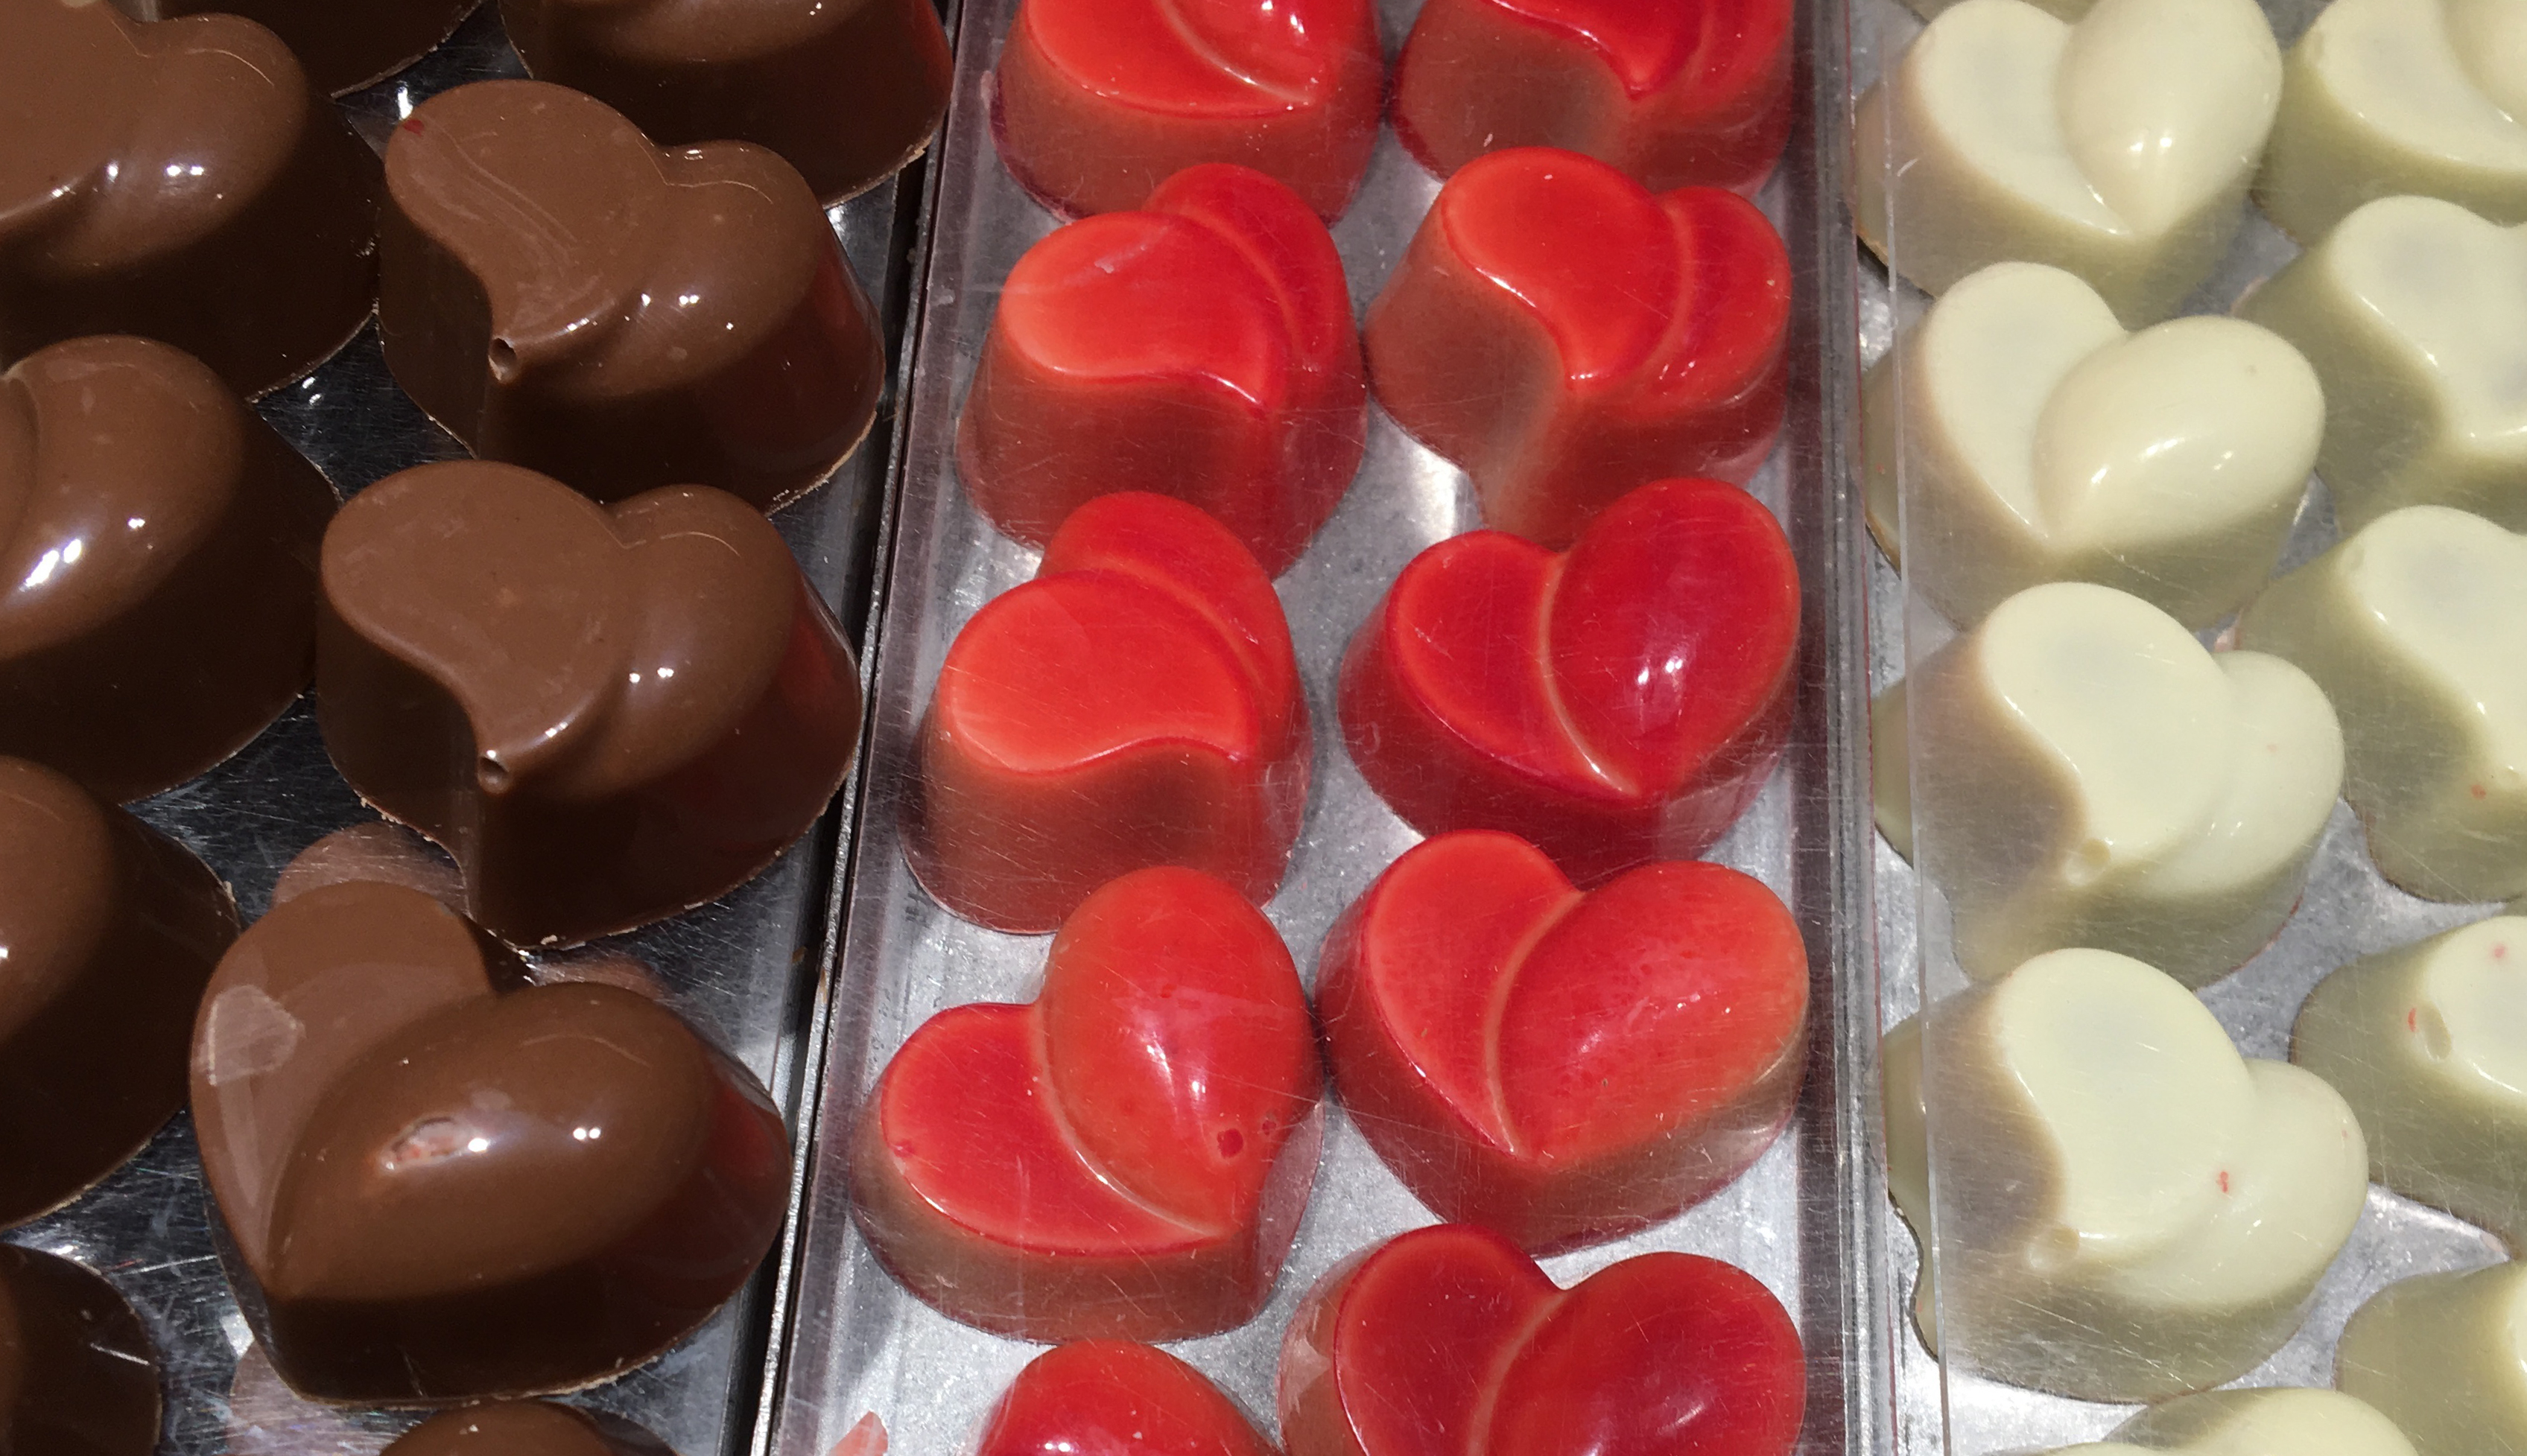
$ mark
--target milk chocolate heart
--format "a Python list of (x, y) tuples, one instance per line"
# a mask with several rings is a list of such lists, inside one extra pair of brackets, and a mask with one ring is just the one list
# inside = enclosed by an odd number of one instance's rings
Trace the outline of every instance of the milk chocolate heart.
[(948, 39), (930, 0), (500, 0), (505, 30), (535, 76), (588, 92), (620, 111), (659, 144), (678, 146), (730, 138), (765, 146), (793, 165), (819, 197), (831, 202), (857, 193), (901, 168), (927, 145), (946, 111), (953, 66)]
[(1788, 729), (1790, 661), (1799, 630), (1799, 580), (1786, 539), (1769, 513), (1741, 489), (1690, 478), (1642, 486), (1607, 511), (1562, 555), (1502, 531), (1478, 531), (1444, 540), (1416, 557), (1351, 641), (1339, 682), (1344, 741), (1372, 789), (1424, 833), (1493, 828), (1530, 840), (1584, 886), (1657, 858), (1690, 858), (1718, 839), (1762, 787)]
[(1124, 1341), (1089, 1341), (1062, 1345), (1032, 1360), (997, 1404), (975, 1456), (1273, 1456), (1276, 1452), (1238, 1409), (1193, 1367), (1158, 1349)]
[(1744, 199), (1715, 188), (1687, 188), (1657, 196), (1604, 163), (1554, 148), (1522, 148), (1479, 158), (1448, 180), (1367, 318), (1364, 337), (1377, 400), (1415, 437), (1470, 474), (1487, 524), (1557, 547), (1571, 542), (1596, 513), (1632, 487), (1664, 477), (1694, 474), (1743, 483), (1768, 455), (1782, 416), (1789, 274), (1785, 249), (1768, 222)]
[(1421, 8), (1398, 63), (1393, 115), (1400, 139), (1423, 164), (1444, 176), (1491, 150), (1537, 145), (1562, 147), (1606, 161), (1655, 190), (1706, 184), (1752, 192), (1769, 175), (1789, 133), (1791, 85), (1789, 0), (1714, 0), (1689, 6), (1657, 0), (1432, 0)]
[(1325, 228), (1291, 190), (1253, 170), (1225, 165), (1189, 168), (1152, 193), (1144, 210), (1088, 219), (1057, 230), (1022, 256), (1006, 279), (959, 424), (959, 470), (971, 499), (1004, 532), (1041, 546), (1083, 500), (1135, 489), (1176, 496), (1206, 509), (1276, 576), (1290, 566), (1340, 500), (1362, 462), (1367, 389), (1341, 261)]
[(335, 0), (114, 0), (134, 17), (153, 20), (217, 11), (240, 15), (270, 28), (287, 44), (318, 90), (334, 96), (361, 88), (408, 65), (447, 37), (474, 7), (477, 0), (364, 0), (354, 5)]
[(1804, 1360), (1797, 1332), (1777, 1299), (1755, 1279), (1726, 1263), (1685, 1253), (1652, 1253), (1622, 1261), (1564, 1291), (1499, 1234), (1444, 1224), (1408, 1232), (1340, 1264), (1312, 1290), (1292, 1320), (1281, 1353), (1278, 1389), (1283, 1437), (1290, 1456), (1549, 1456), (1572, 1451), (1647, 1456), (1785, 1456), (1799, 1435), (1805, 1401)]
[(313, 654), (317, 544), (335, 500), (325, 479), (200, 363), (165, 345), (131, 336), (97, 336), (49, 346), (0, 375), (0, 750), (54, 765), (112, 801), (135, 799), (180, 783), (230, 756), (279, 715), (304, 687)]
[(1471, 830), (1429, 839), (1402, 856), (1333, 926), (1319, 960), (1317, 1001), (1336, 1088), (1356, 1124), (1397, 1176), (1442, 1219), (1491, 1228), (1536, 1253), (1596, 1243), (1669, 1217), (1733, 1180), (1769, 1147), (1790, 1117), (1804, 1066), (1808, 967), (1797, 926), (1774, 892), (1740, 873), (1701, 862), (1647, 865), (1582, 895), (1540, 851), (1510, 835)]
[(1233, 887), (1194, 871), (1159, 867), (1110, 881), (1067, 919), (1048, 955), (1042, 990), (1032, 1003), (965, 1005), (934, 1016), (903, 1044), (869, 1096), (853, 1149), (853, 1183), (859, 1224), (879, 1258), (917, 1295), (956, 1320), (1033, 1341), (1095, 1338), (1171, 1340), (1230, 1329), (1253, 1317), (1268, 1296), (1307, 1201), (1321, 1138), (1318, 1067), (1305, 997), (1277, 932)]
[(1035, 578), (985, 605), (950, 646), (920, 736), (920, 781), (908, 807), (904, 852), (926, 889), (956, 914), (1003, 930), (1051, 931), (1099, 885), (1140, 867), (1176, 863), (1215, 874), (1259, 905), (1276, 892), (1305, 813), (1312, 745), (1286, 623), (1270, 582), (1241, 544), (1199, 509), (1159, 495), (1104, 495), (1077, 509), (1052, 540)]
[(204, 1166), (230, 1244), (232, 1278), (277, 1371), (302, 1395), (362, 1403), (428, 1403), (576, 1388), (645, 1361), (696, 1327), (749, 1279), (782, 1221), (791, 1156), (783, 1124), (759, 1084), (654, 1000), (608, 985), (526, 983), (526, 967), (483, 930), (414, 888), (348, 881), (306, 892), (274, 910), (239, 938), (211, 980), (193, 1035), (192, 1109)]
[(1367, 0), (1023, 0), (1004, 45), (994, 76), (995, 128), (1010, 174), (1048, 206), (1070, 216), (1141, 208), (1157, 184), (1182, 169), (1215, 161), (1249, 166), (1286, 184), (1324, 220), (1343, 213), (1367, 169), (1378, 127), (1383, 65), (1372, 8)]
[(74, 1198), (129, 1157), (182, 1105), (184, 1052), (195, 1006), (217, 961), (238, 932), (235, 906), (215, 873), (184, 849), (50, 770), (20, 759), (0, 758), (0, 1228), (30, 1220)]
[(717, 490), (668, 487), (601, 508), (551, 480), (512, 467), (462, 461), (408, 470), (361, 492), (338, 516), (324, 540), (317, 678), (318, 717), (335, 766), (372, 806), (441, 843), (464, 870), (470, 915), (516, 944), (574, 942), (646, 923), (717, 897), (760, 872), (816, 819), (848, 771), (858, 728), (858, 678), (838, 628), (770, 524), (745, 503)]
[(31, 1249), (0, 1244), (0, 1447), (29, 1456), (148, 1456), (157, 1449), (162, 1411), (159, 1372), (145, 1330), (131, 1308), (106, 1280), (71, 1261)]
[(385, 1456), (674, 1456), (670, 1447), (652, 1432), (620, 1418), (546, 1402), (501, 1402), (444, 1413), (415, 1427), (387, 1447)]
[(376, 161), (274, 34), (232, 15), (141, 24), (95, 0), (19, 0), (0, 26), (0, 362), (77, 335), (126, 331), (162, 339), (200, 358), (240, 393), (255, 395), (307, 372), (358, 330), (373, 299)]
[(811, 191), (787, 162), (747, 143), (661, 149), (604, 104), (567, 88), (534, 81), (486, 81), (440, 93), (399, 124), (387, 150), (387, 203), (381, 219), (380, 323), (387, 361), (399, 384), (479, 456), (538, 469), (603, 502), (676, 482), (716, 486), (767, 510), (819, 484), (870, 427), (884, 368), (873, 316)]

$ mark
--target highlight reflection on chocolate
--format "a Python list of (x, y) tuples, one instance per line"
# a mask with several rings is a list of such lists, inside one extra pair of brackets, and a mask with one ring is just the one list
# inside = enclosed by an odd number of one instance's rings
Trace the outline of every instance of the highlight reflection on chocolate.
[(53, 344), (0, 375), (0, 750), (58, 767), (109, 800), (128, 801), (184, 782), (238, 750), (284, 710), (306, 683), (312, 661), (318, 541), (336, 501), (324, 478), (199, 362), (162, 343), (112, 334)]
[(238, 933), (234, 906), (219, 878), (187, 851), (51, 770), (19, 759), (0, 758), (0, 1228), (29, 1221), (73, 1199), (135, 1153), (183, 1102), (185, 1055), (194, 1008), (216, 962)]
[(386, 1456), (672, 1456), (671, 1448), (651, 1431), (613, 1416), (545, 1402), (504, 1402), (445, 1413), (421, 1424), (387, 1447)]
[(360, 328), (374, 297), (374, 231), (378, 162), (271, 31), (230, 15), (142, 24), (92, 0), (12, 0), (0, 34), (0, 363), (77, 335), (127, 331), (164, 340), (198, 357), (238, 392), (253, 396), (306, 373)]
[(215, 11), (243, 16), (273, 30), (291, 48), (318, 90), (333, 96), (357, 89), (402, 69), (445, 39), (479, 0), (115, 0), (137, 19), (153, 21)]
[(479, 456), (537, 469), (602, 502), (680, 482), (716, 486), (766, 510), (814, 487), (853, 449), (872, 423), (884, 365), (869, 307), (815, 198), (794, 169), (763, 149), (733, 141), (660, 150), (620, 115), (578, 91), (535, 81), (487, 81), (442, 92), (399, 124), (387, 150), (387, 201), (382, 216), (380, 323), (387, 365), (404, 390)]
[(659, 144), (680, 145), (726, 138), (767, 146), (795, 166), (819, 197), (830, 202), (857, 193), (904, 165), (926, 145), (946, 111), (952, 74), (951, 50), (931, 0), (500, 0), (507, 32), (535, 76), (589, 92), (620, 111)]
[(283, 1380), (311, 1398), (373, 1403), (428, 1403), (574, 1389), (645, 1362), (701, 1324), (752, 1275), (784, 1216), (789, 1138), (760, 1084), (655, 1001), (608, 985), (528, 985), (525, 966), (488, 933), (415, 888), (352, 880), (302, 893), (250, 928), (222, 962), (203, 999), (193, 1040), (192, 1113), (241, 1303)]
[(147, 1456), (156, 1446), (163, 1413), (158, 1368), (144, 1329), (130, 1307), (105, 1280), (75, 1263), (37, 1250), (0, 1244), (0, 1449), (35, 1456), (69, 1452), (81, 1456)]
[(849, 770), (860, 712), (857, 675), (838, 628), (768, 520), (729, 494), (687, 486), (655, 490), (606, 508), (516, 467), (461, 461), (408, 470), (363, 491), (342, 509), (324, 540), (317, 677), (318, 718), (336, 768), (373, 807), (445, 846), (464, 872), (471, 916), (514, 944), (571, 943), (646, 923), (715, 898), (759, 873), (815, 821)]

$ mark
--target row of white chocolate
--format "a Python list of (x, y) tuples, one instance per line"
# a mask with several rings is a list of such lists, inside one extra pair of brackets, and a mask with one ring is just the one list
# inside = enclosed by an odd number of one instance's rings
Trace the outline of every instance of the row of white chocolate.
[(2240, 227), (2250, 183), (2267, 214), (2296, 238), (2314, 239), (2368, 200), (2406, 193), (2447, 198), (2503, 224), (2527, 223), (2527, 11), (2510, 0), (2335, 0), (2284, 61), (2264, 14), (2252, 0), (1969, 0), (1952, 5), (1916, 0), (1936, 18), (1861, 103), (1857, 121), (1857, 222), (1865, 238), (1904, 276), (1935, 294), (1995, 261), (2024, 260), (2057, 265), (2090, 282), (2129, 326), (2165, 319), (2211, 274)]

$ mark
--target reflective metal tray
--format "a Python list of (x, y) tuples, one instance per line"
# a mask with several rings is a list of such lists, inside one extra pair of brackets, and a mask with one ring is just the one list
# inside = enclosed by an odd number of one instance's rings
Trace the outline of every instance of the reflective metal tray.
[[(161, 1450), (192, 1456), (376, 1452), (419, 1416), (321, 1408), (291, 1396), (254, 1347), (212, 1247), (202, 1176), (187, 1117), (179, 1115), (141, 1154), (69, 1208), (5, 1235), (9, 1241), (64, 1254), (104, 1274), (138, 1310), (161, 1355), (169, 1414)], [(795, 1123), (824, 1022), (823, 974), (830, 966), (836, 915), (828, 892), (840, 825), (849, 821), (856, 778), (815, 828), (761, 877), (717, 903), (607, 943), (654, 967), (676, 1009), (759, 1076)], [(143, 818), (195, 850), (231, 883), (248, 923), (265, 911), (276, 876), (304, 846), (333, 829), (374, 819), (331, 766), (305, 698), (276, 725), (213, 773), (134, 807)], [(779, 1282), (780, 1259), (699, 1331), (654, 1362), (573, 1400), (643, 1422), (687, 1456), (740, 1451), (752, 1432), (769, 1359), (764, 1334)], [(348, 494), (410, 465), (463, 456), (462, 446), (424, 417), (387, 377), (373, 325), (311, 377), (262, 400), (260, 412)], [(870, 439), (824, 486), (776, 516), (776, 524), (855, 642), (868, 614), (868, 585), (894, 428), (892, 388)], [(373, 145), (418, 102), (456, 83), (524, 74), (488, 2), (445, 44), (400, 75), (340, 103)], [(862, 285), (901, 339), (912, 210), (898, 201), (919, 188), (917, 169), (829, 212)]]
[[(916, 727), (950, 641), (983, 602), (1032, 576), (1036, 554), (999, 535), (964, 501), (952, 461), (953, 425), (1004, 278), (1021, 252), (1057, 226), (1007, 176), (991, 139), (984, 87), (1015, 0), (979, 0), (961, 40), (914, 366), (898, 533), (877, 650), (870, 773), (851, 861), (848, 925), (806, 1196), (769, 1449), (779, 1456), (823, 1456), (868, 1413), (882, 1420), (897, 1450), (942, 1456), (970, 1448), (1001, 1389), (1038, 1349), (952, 1323), (908, 1295), (876, 1263), (851, 1223), (848, 1137), (864, 1094), (903, 1037), (935, 1011), (972, 1000), (1024, 1000), (1049, 941), (995, 933), (954, 919), (926, 896), (903, 865), (897, 828)], [(1806, 582), (1796, 728), (1776, 780), (1713, 857), (1760, 876), (1783, 895), (1805, 929), (1814, 975), (1813, 1061), (1793, 1130), (1742, 1180), (1676, 1221), (1615, 1244), (1546, 1262), (1562, 1282), (1647, 1248), (1690, 1249), (1739, 1263), (1767, 1282), (1798, 1320), (1811, 1356), (1804, 1451), (1886, 1451), (1889, 1306), (1878, 1133), (1865, 760), (1864, 545), (1849, 461), (1856, 381), (1854, 256), (1841, 201), (1849, 120), (1843, 0), (1801, 6), (1800, 124), (1779, 175), (1760, 199), (1786, 238), (1795, 276), (1790, 412), (1781, 446), (1753, 486), (1788, 528)], [(1278, 581), (1318, 732), (1310, 820), (1270, 917), (1312, 979), (1318, 941), (1337, 913), (1417, 837), (1367, 788), (1333, 733), (1332, 678), (1348, 637), (1405, 563), (1427, 544), (1479, 525), (1464, 477), (1373, 412), (1364, 472), (1304, 559)], [(1176, 1347), (1268, 1428), (1276, 1346), (1299, 1296), (1339, 1257), (1430, 1218), (1335, 1109), (1313, 1201), (1270, 1305), (1245, 1329)], [(1437, 191), (1386, 133), (1360, 197), (1335, 230), (1357, 307), (1372, 298)], [(1384, 0), (1381, 21), (1390, 48), (1409, 30), (1417, 0)]]

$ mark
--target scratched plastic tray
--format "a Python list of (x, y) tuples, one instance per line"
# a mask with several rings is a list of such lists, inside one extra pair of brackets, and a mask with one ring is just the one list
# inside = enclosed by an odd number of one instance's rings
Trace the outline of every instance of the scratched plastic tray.
[[(970, 1448), (1006, 1381), (1041, 1348), (972, 1330), (921, 1305), (879, 1267), (851, 1222), (848, 1138), (865, 1093), (905, 1036), (935, 1011), (969, 1001), (1026, 999), (1048, 941), (996, 933), (955, 919), (925, 895), (903, 864), (897, 828), (918, 722), (950, 641), (980, 605), (1032, 576), (1037, 554), (998, 535), (965, 500), (952, 462), (953, 426), (1005, 276), (1023, 251), (1057, 225), (1005, 171), (989, 134), (985, 82), (1015, 0), (978, 0), (960, 42), (912, 386), (898, 536), (879, 639), (870, 777), (853, 851), (846, 940), (812, 1156), (771, 1449), (779, 1456), (823, 1456), (868, 1413), (885, 1423), (895, 1450), (945, 1456)], [(1792, 1130), (1739, 1182), (1676, 1221), (1608, 1246), (1545, 1262), (1561, 1282), (1646, 1249), (1688, 1249), (1739, 1263), (1767, 1283), (1798, 1320), (1812, 1362), (1804, 1451), (1884, 1451), (1887, 1303), (1875, 1130), (1874, 1030), (1863, 752), (1863, 554), (1848, 464), (1855, 370), (1853, 252), (1841, 205), (1847, 100), (1845, 11), (1833, 0), (1801, 6), (1800, 127), (1762, 203), (1784, 234), (1795, 273), (1791, 402), (1781, 445), (1753, 487), (1787, 527), (1805, 580), (1795, 730), (1775, 780), (1713, 857), (1760, 876), (1785, 898), (1804, 928), (1814, 975), (1813, 1059)], [(1310, 979), (1325, 928), (1417, 836), (1367, 788), (1333, 732), (1332, 675), (1349, 636), (1405, 563), (1426, 545), (1478, 525), (1464, 477), (1372, 411), (1365, 469), (1303, 560), (1278, 581), (1316, 728), (1313, 803), (1286, 881), (1266, 911)], [(1335, 1108), (1310, 1210), (1269, 1305), (1243, 1329), (1175, 1346), (1269, 1429), (1276, 1347), (1299, 1297), (1338, 1258), (1430, 1218)], [(1361, 194), (1334, 231), (1357, 307), (1373, 297), (1437, 191), (1386, 132)], [(1380, 22), (1390, 49), (1410, 28), (1416, 0), (1384, 0)]]
[[(212, 1248), (201, 1171), (187, 1117), (179, 1116), (144, 1152), (68, 1209), (5, 1235), (9, 1241), (64, 1254), (103, 1273), (138, 1310), (161, 1353), (169, 1414), (161, 1450), (192, 1456), (375, 1452), (419, 1417), (315, 1407), (289, 1394), (252, 1344)], [(834, 918), (829, 894), (839, 824), (849, 822), (849, 790), (822, 822), (764, 875), (719, 902), (610, 943), (655, 967), (675, 1008), (752, 1070), (795, 1121), (823, 1022), (820, 973), (829, 966)], [(213, 773), (137, 806), (138, 814), (201, 854), (232, 886), (249, 923), (266, 909), (276, 875), (300, 849), (332, 829), (374, 819), (331, 767), (304, 698), (284, 719)], [(655, 1361), (573, 1400), (644, 1422), (687, 1456), (742, 1451), (755, 1429), (777, 1260), (704, 1328)], [(347, 494), (410, 465), (464, 455), (390, 381), (373, 325), (309, 378), (272, 394), (260, 410)], [(826, 484), (774, 520), (855, 641), (867, 614), (869, 569), (894, 429), (891, 395), (868, 441)], [(466, 81), (524, 74), (488, 3), (449, 41), (405, 73), (341, 102), (362, 134), (380, 147), (396, 120), (429, 95)], [(910, 235), (899, 178), (829, 211), (855, 271), (899, 337)]]

